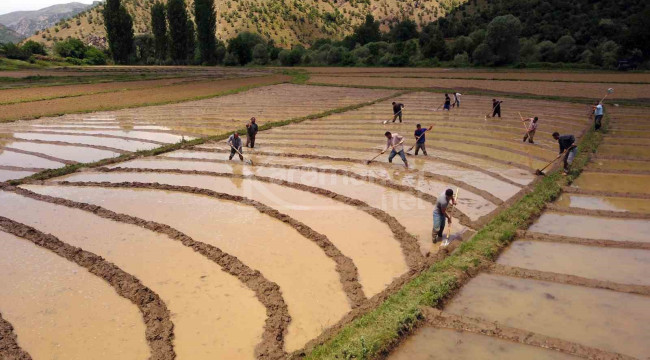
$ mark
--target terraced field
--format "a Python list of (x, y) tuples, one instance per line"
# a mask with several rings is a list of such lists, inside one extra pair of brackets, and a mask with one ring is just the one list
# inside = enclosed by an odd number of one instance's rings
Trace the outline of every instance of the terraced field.
[[(356, 316), (376, 306), (409, 280), (442, 258), (526, 192), (534, 180), (534, 171), (556, 156), (557, 148), (550, 135), (554, 131), (581, 136), (588, 125), (583, 105), (529, 100), (506, 99), (503, 118), (485, 118), (492, 98), (466, 95), (462, 108), (449, 112), (433, 111), (440, 101), (440, 94), (282, 84), (194, 102), (11, 123), (2, 126), (1, 180), (13, 179), (68, 163), (87, 162), (209, 135), (222, 135), (241, 127), (253, 115), (263, 125), (293, 119), (301, 120), (259, 133), (255, 149), (243, 148), (249, 162), (228, 161), (229, 148), (223, 140), (101, 167), (88, 168), (65, 176), (16, 186), (0, 182), (0, 241), (11, 250), (0, 254), (0, 264), (12, 293), (0, 295), (0, 335), (0, 354), (22, 358), (94, 358), (209, 359), (284, 358), (320, 342)], [(388, 163), (386, 153), (367, 165), (385, 146), (385, 130), (405, 135), (407, 148), (414, 144), (413, 132), (417, 123), (435, 126), (427, 136), (428, 156), (409, 154), (410, 168)], [(437, 196), (448, 188), (459, 189), (458, 207), (453, 209), (448, 248), (431, 242), (432, 213)], [(535, 145), (521, 142), (525, 130), (519, 115), (541, 117)], [(404, 123), (382, 123), (391, 117), (391, 101), (404, 102)], [(509, 351), (512, 358), (535, 352), (515, 345)], [(47, 273), (47, 283), (35, 291), (32, 279)], [(24, 266), (27, 259), (15, 259), (19, 252), (45, 267)], [(98, 301), (110, 311), (88, 311), (91, 302)], [(78, 349), (71, 337), (88, 346)], [(71, 273), (85, 275), (70, 280)], [(446, 333), (451, 340), (459, 335)]]
[(563, 189), (563, 194), (525, 231), (519, 232), (517, 238), (488, 271), (474, 278), (442, 309), (425, 309), (426, 326), (406, 341), (388, 358), (395, 359), (428, 359), (440, 349), (429, 344), (448, 339), (443, 351), (460, 355), (453, 358), (531, 358), (550, 359), (579, 358), (602, 359), (646, 359), (650, 357), (650, 345), (646, 339), (650, 329), (650, 281), (647, 276), (650, 269), (650, 176), (647, 168), (650, 133), (646, 133), (650, 118), (647, 109), (611, 107), (609, 129), (591, 162), (572, 185)]

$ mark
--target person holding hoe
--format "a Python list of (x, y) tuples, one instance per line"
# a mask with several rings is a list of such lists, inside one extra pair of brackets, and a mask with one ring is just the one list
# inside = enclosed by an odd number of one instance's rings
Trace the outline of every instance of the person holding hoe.
[(456, 201), (454, 198), (454, 193), (452, 189), (447, 189), (446, 191), (438, 196), (433, 213), (433, 221), (432, 240), (434, 244), (439, 240), (443, 238), (443, 234), (446, 222), (447, 220), (450, 225), (452, 221), (451, 215), (447, 213), (447, 209), (450, 203), (456, 206)]
[(535, 134), (538, 124), (538, 117), (533, 117), (535, 118), (529, 118), (524, 120), (523, 119), (524, 125), (526, 121), (530, 121), (530, 123), (526, 126), (527, 130), (527, 131), (523, 138), (524, 143), (527, 139), (529, 143), (534, 144), (533, 138)]
[(389, 163), (392, 163), (393, 158), (397, 155), (402, 159), (406, 168), (408, 168), (408, 162), (406, 158), (403, 146), (404, 138), (398, 134), (387, 131), (385, 134), (387, 141), (386, 148), (382, 152), (382, 154), (386, 152), (390, 147), (392, 149), (390, 154), (388, 158)]
[(559, 153), (564, 155), (564, 170), (563, 175), (568, 175), (569, 171), (569, 168), (573, 161), (577, 153), (577, 145), (575, 145), (575, 139), (574, 135), (564, 135), (560, 136), (559, 132), (554, 132), (552, 135), (555, 140), (559, 142)]
[(256, 135), (258, 132), (258, 126), (256, 123), (256, 117), (251, 117), (250, 122), (246, 124), (247, 132), (247, 136), (246, 147), (254, 148), (255, 144), (255, 139)]
[(595, 130), (597, 131), (601, 128), (602, 124), (602, 120), (604, 113), (603, 105), (599, 102), (595, 102), (595, 103), (592, 108), (593, 108), (593, 112), (595, 125)]
[(239, 154), (239, 157), (241, 161), (245, 161), (242, 154), (243, 150), (242, 145), (242, 140), (239, 135), (237, 131), (228, 138), (227, 142), (231, 149), (229, 160), (232, 160), (235, 154)]
[(432, 126), (431, 126), (427, 129), (421, 128), (421, 124), (417, 124), (416, 129), (414, 133), (414, 136), (416, 140), (415, 149), (415, 155), (417, 156), (420, 149), (421, 149), (423, 153), (426, 157), (427, 153), (425, 146), (425, 132), (429, 131), (434, 127)]
[(462, 95), (461, 93), (457, 92), (455, 92), (454, 95), (454, 104), (453, 102), (452, 107), (456, 107), (460, 108), (460, 98)]
[(445, 94), (445, 100), (443, 108), (443, 112), (445, 110), (450, 111), (451, 105), (451, 101), (449, 96), (446, 92)]
[(501, 117), (501, 103), (504, 101), (498, 101), (495, 99), (493, 99), (492, 102), (493, 108), (492, 117), (495, 117), (497, 114), (500, 119)]
[(402, 123), (402, 113), (405, 106), (404, 104), (395, 102), (392, 102), (394, 116), (392, 122), (394, 123), (399, 116), (399, 122)]

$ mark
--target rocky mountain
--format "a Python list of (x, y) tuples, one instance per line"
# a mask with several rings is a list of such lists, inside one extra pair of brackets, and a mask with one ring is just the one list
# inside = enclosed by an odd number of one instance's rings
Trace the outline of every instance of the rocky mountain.
[(15, 43), (23, 39), (24, 37), (12, 30), (3, 25), (0, 24), (0, 44), (5, 43), (11, 42)]
[[(467, 0), (416, 0), (412, 1), (390, 0), (215, 0), (217, 12), (217, 38), (227, 40), (242, 31), (253, 31), (273, 40), (279, 45), (286, 47), (296, 44), (309, 44), (315, 39), (323, 37), (341, 38), (350, 33), (354, 26), (362, 22), (366, 14), (371, 13), (381, 22), (385, 31), (392, 23), (404, 18), (410, 18), (422, 25), (440, 17)], [(78, 38), (88, 42), (92, 39), (105, 38), (101, 5), (76, 15), (73, 19), (49, 28), (32, 37), (31, 40), (38, 41), (50, 46), (56, 41), (70, 37)], [(135, 33), (140, 34), (150, 33), (150, 10), (156, 0), (122, 0), (133, 17)], [(192, 0), (187, 0), (188, 8), (192, 9)]]
[(90, 5), (74, 2), (72, 3), (60, 4), (33, 11), (19, 11), (0, 15), (0, 23), (8, 28), (25, 37), (33, 36), (38, 31), (46, 29), (53, 26), (62, 20), (70, 18), (88, 9), (94, 5)]

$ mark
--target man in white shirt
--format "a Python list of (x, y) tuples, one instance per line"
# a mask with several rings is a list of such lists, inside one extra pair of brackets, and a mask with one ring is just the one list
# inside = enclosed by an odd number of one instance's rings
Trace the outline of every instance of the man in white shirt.
[(602, 124), (602, 120), (604, 113), (603, 105), (601, 104), (602, 103), (596, 102), (593, 107), (594, 118), (595, 122), (595, 130), (599, 130), (600, 129)]
[(391, 152), (388, 159), (389, 163), (392, 163), (393, 158), (398, 154), (404, 163), (406, 168), (408, 168), (408, 162), (405, 155), (403, 146), (404, 138), (400, 135), (396, 133), (392, 133), (387, 131), (385, 135), (387, 139), (387, 143), (386, 147), (382, 152), (382, 154), (386, 152), (389, 148), (392, 148)]
[(528, 130), (526, 134), (525, 134), (523, 138), (523, 143), (527, 140), (532, 144), (534, 143), (533, 138), (535, 134), (536, 130), (538, 126), (538, 117), (533, 117), (535, 118), (531, 118), (523, 120), (525, 124), (526, 121), (530, 121), (529, 125), (526, 126)]
[(452, 103), (452, 107), (460, 107), (460, 98), (462, 94), (457, 92), (454, 93), (454, 97), (455, 101), (453, 105)]

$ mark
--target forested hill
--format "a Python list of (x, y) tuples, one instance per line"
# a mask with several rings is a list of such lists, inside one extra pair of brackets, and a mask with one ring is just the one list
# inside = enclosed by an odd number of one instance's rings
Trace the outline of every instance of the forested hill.
[[(592, 58), (607, 53), (616, 53), (616, 58), (629, 58), (637, 55), (646, 60), (650, 59), (650, 0), (607, 0), (603, 1), (587, 0), (471, 0), (454, 9), (445, 17), (438, 19), (435, 23), (446, 39), (454, 39), (487, 29), (490, 22), (496, 17), (511, 14), (520, 20), (521, 25), (519, 35), (522, 39), (522, 57), (527, 61), (572, 62), (600, 62), (608, 60)], [(537, 49), (533, 49), (533, 44), (537, 45)]]

